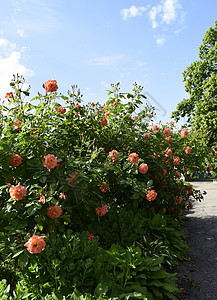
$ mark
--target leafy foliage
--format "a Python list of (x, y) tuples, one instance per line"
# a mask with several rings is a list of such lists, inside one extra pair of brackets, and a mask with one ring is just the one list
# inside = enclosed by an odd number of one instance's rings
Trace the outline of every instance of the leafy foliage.
[[(192, 133), (184, 136), (174, 130), (174, 124), (153, 126), (153, 108), (146, 107), (137, 114), (137, 110), (143, 102), (142, 87), (134, 84), (132, 93), (121, 93), (119, 84), (112, 85), (107, 104), (91, 103), (82, 106), (82, 95), (75, 85), (66, 97), (54, 91), (46, 90), (46, 94), (39, 94), (28, 103), (24, 98), (29, 95), (29, 89), (23, 90), (24, 78), (15, 75), (11, 85), (15, 92), (8, 96), (11, 107), (1, 106), (0, 177), (0, 227), (1, 247), (0, 252), (4, 274), (10, 271), (2, 284), (5, 295), (34, 299), (111, 299), (176, 299), (177, 290), (174, 275), (165, 271), (163, 267), (171, 267), (184, 257), (185, 245), (181, 228), (184, 209), (190, 207), (189, 194), (202, 200), (202, 194), (183, 181), (184, 175), (202, 160), (207, 146), (204, 139), (199, 140), (204, 151), (197, 151), (198, 142)], [(16, 277), (11, 276), (16, 271)]]

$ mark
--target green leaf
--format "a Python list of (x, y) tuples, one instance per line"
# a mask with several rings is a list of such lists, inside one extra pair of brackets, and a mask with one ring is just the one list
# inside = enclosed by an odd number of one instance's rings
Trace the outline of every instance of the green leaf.
[(37, 210), (36, 207), (33, 206), (31, 207), (27, 210), (27, 214), (30, 216), (35, 214), (36, 210)]
[(20, 256), (18, 260), (18, 264), (22, 270), (23, 269), (28, 265), (29, 260), (28, 256), (27, 256), (24, 254), (20, 255)]
[(15, 253), (12, 257), (13, 258), (14, 258), (18, 256), (25, 251), (23, 250), (25, 249), (21, 250)]

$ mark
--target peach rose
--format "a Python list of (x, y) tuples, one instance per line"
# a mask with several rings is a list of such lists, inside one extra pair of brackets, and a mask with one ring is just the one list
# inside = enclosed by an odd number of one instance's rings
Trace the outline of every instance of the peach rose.
[(8, 93), (7, 92), (5, 98), (9, 99), (9, 98), (13, 97), (13, 93), (11, 92)]
[(10, 156), (12, 159), (13, 160), (9, 159), (10, 164), (13, 166), (20, 166), (18, 165), (22, 164), (22, 160), (23, 160), (21, 156), (17, 154), (11, 154)]
[(62, 210), (60, 206), (56, 205), (54, 206), (50, 206), (47, 208), (48, 212), (47, 210), (47, 215), (52, 219), (58, 218), (62, 213)]
[(176, 156), (175, 158), (174, 156), (173, 165), (178, 165), (180, 162), (180, 158)]
[(171, 143), (172, 142), (172, 138), (173, 137), (170, 136), (166, 137), (166, 141), (167, 143)]
[(164, 130), (164, 134), (165, 136), (169, 136), (170, 132), (171, 134), (171, 129), (169, 128), (165, 128)]
[(147, 140), (150, 140), (150, 137), (147, 133), (143, 135)]
[(159, 129), (160, 128), (156, 125), (153, 126), (153, 131), (158, 131)]
[(104, 182), (104, 186), (100, 186), (99, 189), (102, 190), (100, 191), (104, 193), (108, 191), (109, 185), (107, 182)]
[(46, 236), (40, 236), (40, 237), (37, 235), (35, 235), (31, 237), (28, 242), (25, 243), (24, 246), (27, 247), (28, 252), (31, 254), (37, 254), (42, 252), (45, 248), (46, 244), (44, 240), (45, 240)]
[(21, 185), (19, 184), (15, 186), (11, 186), (10, 189), (10, 197), (15, 200), (22, 200), (25, 195), (27, 194), (27, 190)]
[(131, 163), (137, 163), (139, 159), (138, 154), (134, 153), (132, 153), (130, 154), (128, 159), (129, 159)]
[(95, 208), (95, 211), (96, 215), (100, 216), (104, 216), (108, 211), (108, 206), (103, 204), (101, 204), (101, 207), (99, 207)]
[(148, 190), (148, 192), (146, 196), (146, 198), (148, 201), (152, 201), (156, 199), (157, 195), (157, 192), (156, 194), (155, 190)]
[(188, 131), (186, 129), (182, 129), (181, 131), (181, 135), (184, 137), (186, 137), (188, 135)]
[(188, 145), (185, 150), (185, 153), (188, 154), (191, 152), (191, 149)]
[(168, 148), (166, 152), (165, 157), (170, 157), (172, 154), (172, 149)]
[(20, 130), (21, 130), (22, 126), (21, 127), (22, 122), (21, 121), (17, 121), (15, 122), (11, 125), (15, 128), (13, 129)]
[(116, 163), (118, 159), (118, 154), (120, 153), (116, 150), (113, 150), (109, 152), (109, 158), (111, 158), (114, 164), (115, 163)]
[(69, 177), (71, 178), (66, 178), (66, 181), (70, 184), (75, 185), (79, 183), (77, 182), (76, 181), (78, 174), (77, 172), (73, 172), (69, 174)]
[(139, 165), (139, 169), (140, 173), (144, 174), (147, 173), (148, 169), (148, 165), (144, 163), (142, 163)]
[(45, 83), (43, 87), (45, 88), (47, 94), (47, 92), (49, 92), (51, 92), (49, 93), (57, 91), (58, 87), (57, 85), (57, 81), (55, 80), (49, 80), (46, 82)]
[(64, 114), (66, 111), (66, 109), (61, 106), (60, 105), (57, 109), (57, 113), (60, 114)]
[(44, 155), (45, 160), (43, 164), (43, 166), (47, 168), (48, 170), (52, 168), (55, 168), (57, 165), (57, 159), (54, 155), (50, 154), (49, 154), (45, 156)]
[(107, 124), (107, 119), (105, 117), (101, 119), (101, 123), (100, 123), (102, 127), (106, 126)]

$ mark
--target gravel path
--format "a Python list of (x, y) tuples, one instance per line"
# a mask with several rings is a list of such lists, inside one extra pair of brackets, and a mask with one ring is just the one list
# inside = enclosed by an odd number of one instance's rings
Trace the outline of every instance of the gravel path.
[(186, 214), (187, 221), (185, 229), (187, 233), (187, 243), (191, 250), (187, 252), (187, 257), (191, 260), (188, 262), (184, 262), (176, 269), (179, 287), (183, 289), (180, 299), (187, 300), (204, 300), (208, 299), (213, 300), (217, 300), (217, 184), (210, 182), (195, 182), (193, 184), (194, 188), (207, 192), (202, 202), (193, 202), (194, 208)]

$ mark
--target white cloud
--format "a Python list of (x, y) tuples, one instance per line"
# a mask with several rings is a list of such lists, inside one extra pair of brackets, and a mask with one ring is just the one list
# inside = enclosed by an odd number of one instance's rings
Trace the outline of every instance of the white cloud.
[(110, 88), (110, 84), (106, 83), (105, 81), (101, 81), (100, 83), (103, 87), (107, 89)]
[(165, 37), (160, 37), (156, 38), (156, 43), (161, 46), (162, 45), (164, 44), (166, 40)]
[(156, 28), (161, 24), (165, 23), (169, 25), (173, 20), (174, 22), (177, 18), (181, 19), (178, 21), (183, 22), (183, 18), (184, 14), (181, 10), (182, 8), (180, 4), (179, 5), (179, 0), (164, 0), (158, 5), (154, 6), (149, 10), (148, 14), (150, 19), (152, 23), (152, 28)]
[(152, 28), (155, 28), (159, 26), (159, 24), (156, 20), (157, 15), (161, 12), (162, 8), (162, 6), (160, 5), (156, 6), (153, 6), (149, 12), (149, 17), (152, 23)]
[(147, 7), (142, 7), (144, 6), (140, 7), (132, 6), (128, 9), (122, 9), (120, 13), (121, 13), (123, 19), (126, 20), (129, 18), (133, 17), (140, 16), (147, 10)]
[(89, 63), (94, 65), (101, 66), (115, 66), (119, 61), (123, 60), (124, 56), (122, 55), (115, 55), (113, 56), (103, 56), (90, 59)]
[(0, 98), (4, 98), (6, 93), (10, 91), (11, 91), (10, 82), (14, 74), (18, 74), (23, 76), (26, 80), (27, 79), (33, 76), (34, 76), (34, 72), (21, 63), (21, 56), (24, 50), (23, 46), (20, 50), (14, 48), (17, 48), (15, 44), (10, 43), (8, 40), (4, 39), (0, 39)]
[(20, 37), (24, 37), (24, 30), (22, 29), (18, 29), (17, 32)]
[(162, 21), (168, 24), (172, 21), (175, 20), (176, 16), (176, 10), (181, 7), (180, 6), (178, 3), (178, 0), (166, 0), (164, 3), (163, 8), (163, 12)]

